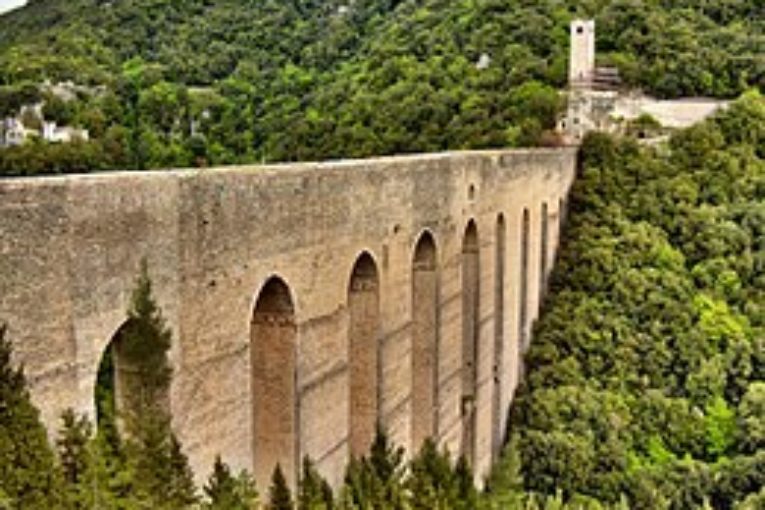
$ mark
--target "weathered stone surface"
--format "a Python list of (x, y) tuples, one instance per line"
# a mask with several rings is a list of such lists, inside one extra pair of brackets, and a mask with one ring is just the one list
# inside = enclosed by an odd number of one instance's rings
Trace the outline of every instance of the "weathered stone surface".
[[(350, 450), (352, 404), (378, 408), (378, 418), (396, 442), (414, 451), (412, 436), (434, 428), (441, 444), (456, 453), (463, 450), (463, 237), (469, 221), (474, 219), (478, 235), (473, 458), (479, 475), (487, 473), (496, 444), (492, 437), (505, 430), (506, 412), (519, 377), (520, 331), (528, 331), (540, 305), (543, 203), (548, 205), (548, 271), (557, 246), (559, 212), (575, 175), (575, 151), (567, 149), (451, 153), (328, 163), (1, 180), (0, 185), (0, 319), (9, 325), (17, 361), (25, 364), (33, 397), (51, 431), (57, 429), (60, 412), (69, 407), (92, 416), (95, 375), (103, 351), (123, 322), (141, 257), (147, 257), (157, 299), (175, 336), (170, 358), (175, 370), (171, 397), (174, 425), (199, 479), (207, 475), (216, 453), (237, 468), (253, 469), (257, 416), (255, 396), (262, 393), (254, 360), (295, 359), (267, 370), (294, 370), (277, 378), (294, 382), (294, 395), (278, 397), (296, 409), (274, 418), (297, 434), (290, 448), (280, 435), (273, 450), (312, 456), (334, 484), (339, 482)], [(363, 363), (379, 363), (359, 385), (376, 380), (376, 391), (354, 400), (351, 395), (355, 359), (349, 337), (357, 329), (368, 337), (375, 320), (379, 323), (376, 356), (361, 357)], [(271, 317), (272, 308), (253, 318), (260, 291), (274, 275), (288, 286), (294, 318)], [(425, 229), (432, 234), (435, 247), (435, 274), (420, 274), (421, 283), (413, 282), (415, 247)], [(521, 296), (521, 245), (524, 208), (529, 211), (528, 288)], [(435, 320), (434, 359), (412, 360), (412, 354), (428, 347), (412, 338)], [(413, 322), (413, 288), (417, 287), (426, 301), (435, 287), (437, 306), (435, 317), (423, 307), (419, 324)], [(365, 251), (375, 264), (376, 280), (350, 281), (354, 266)], [(285, 343), (294, 335), (295, 349), (283, 344), (272, 353), (265, 344), (251, 348), (270, 329), (282, 331)], [(504, 279), (498, 283), (496, 237), (499, 213), (505, 221)], [(377, 305), (377, 317), (353, 322), (353, 293), (376, 294), (357, 307), (366, 314)], [(422, 402), (413, 406), (413, 381), (438, 381), (434, 392), (426, 387)], [(501, 338), (496, 338), (495, 299), (503, 299)], [(412, 420), (414, 409), (432, 409), (432, 419)], [(527, 304), (527, 325), (519, 324), (521, 299)], [(494, 359), (496, 341), (502, 342), (502, 359)], [(281, 395), (282, 388), (271, 388), (269, 395)]]

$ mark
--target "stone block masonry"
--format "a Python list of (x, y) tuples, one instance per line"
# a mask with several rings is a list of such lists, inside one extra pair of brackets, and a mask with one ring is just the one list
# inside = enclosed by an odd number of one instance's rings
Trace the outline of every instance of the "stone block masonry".
[(543, 286), (558, 244), (560, 212), (576, 174), (575, 149), (461, 152), (323, 163), (0, 180), (0, 320), (8, 324), (17, 362), (24, 363), (34, 400), (52, 434), (59, 428), (59, 417), (66, 407), (93, 416), (96, 375), (103, 353), (123, 324), (141, 259), (147, 258), (157, 301), (173, 331), (171, 404), (173, 423), (199, 481), (207, 476), (217, 453), (233, 466), (254, 472), (262, 489), (276, 461), (281, 463), (293, 484), (301, 456), (310, 455), (332, 483), (338, 486), (350, 454), (361, 452), (378, 422), (411, 454), (429, 434), (454, 453), (467, 453), (479, 478), (486, 474), (502, 442), (508, 408), (518, 381), (522, 343), (537, 315)]

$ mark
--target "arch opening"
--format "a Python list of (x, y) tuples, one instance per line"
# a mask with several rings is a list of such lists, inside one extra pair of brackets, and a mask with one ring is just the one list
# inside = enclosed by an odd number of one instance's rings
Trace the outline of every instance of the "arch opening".
[(529, 260), (530, 214), (528, 209), (524, 209), (523, 213), (521, 231), (521, 256), (520, 273), (519, 326), (519, 341), (522, 351), (526, 350), (529, 342), (528, 335), (528, 302), (529, 294), (528, 290), (529, 286)]
[(463, 237), (461, 269), (462, 275), (462, 403), (461, 415), (463, 423), (462, 452), (471, 465), (475, 465), (475, 451), (477, 414), (476, 410), (477, 384), (477, 361), (479, 357), (478, 347), (479, 337), (479, 314), (480, 306), (479, 299), (480, 289), (479, 244), (478, 231), (475, 223), (472, 219), (468, 224)]
[(298, 405), (296, 393), (297, 355), (297, 329), (294, 306), (289, 288), (283, 280), (273, 276), (266, 283), (258, 295), (251, 323), (251, 347), (253, 410), (253, 471), (256, 481), (262, 486), (269, 486), (273, 470), (279, 463), (290, 486), (296, 487), (299, 452), (297, 427), (298, 419)]
[[(94, 390), (94, 404), (96, 415), (96, 424), (100, 432), (114, 445), (118, 444), (120, 436), (124, 437), (135, 429), (144, 413), (151, 410), (157, 410), (168, 414), (170, 409), (169, 382), (169, 372), (165, 373), (162, 368), (167, 362), (166, 351), (146, 351), (144, 324), (137, 319), (130, 317), (115, 332), (103, 352), (99, 363)], [(157, 358), (147, 359), (146, 356), (161, 356), (161, 361)]]
[(120, 356), (130, 323), (129, 319), (119, 327), (110, 340), (103, 352), (99, 363), (94, 391), (94, 398), (96, 417), (96, 424), (99, 430), (111, 444), (116, 444), (119, 433), (123, 432), (122, 416), (129, 405), (127, 401), (128, 387), (135, 386), (135, 381), (128, 381), (135, 372), (128, 368), (124, 356)]
[(379, 420), (380, 390), (381, 375), (379, 345), (380, 318), (379, 303), (379, 276), (376, 263), (370, 254), (365, 252), (357, 260), (353, 268), (348, 289), (349, 331), (350, 396), (349, 417), (349, 439), (351, 456), (358, 457), (366, 453), (372, 443)]
[(504, 216), (500, 214), (497, 219), (495, 238), (495, 259), (494, 312), (494, 347), (493, 376), (492, 429), (492, 456), (498, 455), (502, 444), (501, 415), (501, 408), (503, 400), (501, 378), (504, 360), (505, 313), (504, 315), (505, 299), (506, 233), (506, 224)]
[(412, 271), (412, 384), (412, 448), (416, 451), (425, 440), (437, 434), (438, 410), (438, 290), (437, 251), (433, 236), (428, 232), (424, 232), (420, 237), (414, 249)]
[(546, 292), (548, 280), (549, 264), (549, 215), (547, 202), (543, 202), (541, 207), (540, 228), (540, 263), (539, 286), (539, 303), (541, 304)]

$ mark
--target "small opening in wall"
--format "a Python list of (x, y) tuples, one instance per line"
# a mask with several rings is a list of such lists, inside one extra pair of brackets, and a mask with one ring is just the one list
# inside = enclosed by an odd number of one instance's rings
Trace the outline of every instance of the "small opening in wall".
[(577, 33), (579, 34), (583, 34), (584, 32), (584, 27), (582, 26), (578, 26), (576, 30)]
[(471, 184), (468, 189), (468, 198), (471, 202), (472, 201), (475, 199), (475, 194), (476, 190), (475, 185)]

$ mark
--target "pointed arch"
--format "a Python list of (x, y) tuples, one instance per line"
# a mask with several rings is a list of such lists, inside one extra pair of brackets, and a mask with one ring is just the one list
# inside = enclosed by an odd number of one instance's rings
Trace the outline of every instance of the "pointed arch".
[(539, 292), (539, 299), (540, 307), (546, 292), (549, 267), (549, 214), (547, 201), (541, 204), (540, 221), (540, 245)]
[(350, 390), (349, 423), (349, 438), (351, 454), (357, 457), (366, 453), (374, 437), (379, 420), (380, 390), (381, 377), (379, 348), (380, 320), (379, 274), (375, 260), (368, 252), (363, 252), (356, 260), (352, 270), (348, 287)]
[(296, 389), (297, 359), (297, 328), (294, 304), (289, 287), (286, 282), (276, 275), (267, 280), (258, 295), (251, 321), (251, 348), (253, 411), (253, 471), (259, 486), (269, 486), (273, 470), (278, 463), (281, 467), (290, 486), (296, 487), (299, 454), (298, 435), (298, 416), (299, 408)]
[(430, 232), (425, 231), (420, 236), (415, 246), (412, 267), (412, 400), (412, 447), (416, 452), (425, 439), (437, 435), (438, 397), (437, 373), (438, 367), (438, 283), (437, 250), (434, 238)]
[(479, 339), (480, 281), (480, 269), (479, 265), (480, 253), (478, 232), (476, 222), (470, 219), (463, 235), (462, 252), (462, 355), (463, 360), (462, 395), (462, 416), (463, 424), (462, 453), (473, 466), (475, 459), (476, 425), (477, 367)]
[(518, 325), (519, 329), (519, 341), (522, 352), (528, 347), (528, 331), (529, 309), (528, 305), (529, 293), (529, 261), (530, 257), (529, 248), (530, 226), (530, 213), (528, 208), (524, 208), (522, 216), (521, 233), (521, 240), (520, 244), (521, 250), (520, 276), (519, 321)]
[[(141, 348), (147, 347), (142, 342), (145, 324), (141, 324), (140, 319), (130, 317), (124, 321), (113, 335), (103, 352), (98, 367), (94, 389), (94, 400), (96, 415), (96, 423), (103, 433), (116, 441), (118, 433), (123, 436), (131, 432), (126, 427), (126, 418), (146, 412), (147, 406), (170, 413), (169, 379), (166, 380), (151, 370), (146, 369), (145, 359), (146, 353)], [(166, 352), (151, 354), (161, 356), (163, 361), (167, 363)], [(167, 383), (160, 385), (160, 380)], [(154, 378), (150, 383), (148, 377)]]
[(97, 426), (106, 436), (113, 435), (115, 439), (118, 429), (122, 432), (122, 424), (121, 417), (130, 406), (131, 387), (136, 386), (135, 371), (129, 365), (123, 353), (125, 340), (127, 333), (132, 326), (132, 321), (129, 319), (124, 321), (113, 335), (102, 353), (98, 368), (96, 382), (94, 390), (94, 398)]
[(504, 312), (505, 302), (506, 237), (506, 224), (504, 215), (500, 213), (497, 217), (495, 236), (495, 265), (494, 306), (494, 350), (492, 395), (493, 393), (492, 410), (492, 455), (498, 455), (502, 441), (501, 432), (501, 409), (503, 398), (501, 380), (501, 375), (504, 364), (505, 316)]

